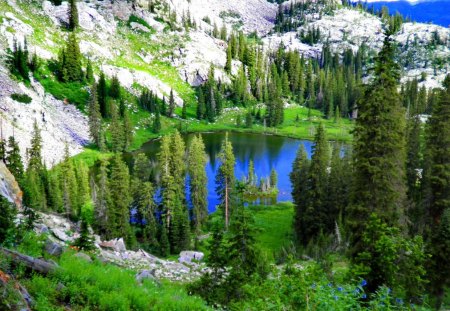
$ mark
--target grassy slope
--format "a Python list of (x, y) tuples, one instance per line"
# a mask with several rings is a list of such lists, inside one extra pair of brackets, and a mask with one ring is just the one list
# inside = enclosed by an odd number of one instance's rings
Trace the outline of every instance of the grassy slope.
[(257, 236), (258, 244), (267, 255), (269, 260), (273, 261), (275, 256), (279, 253), (284, 246), (288, 246), (292, 241), (292, 231), (293, 213), (294, 211), (292, 203), (288, 202), (283, 203), (278, 203), (277, 205), (269, 206), (254, 206), (250, 207), (254, 216), (256, 227), (260, 230)]

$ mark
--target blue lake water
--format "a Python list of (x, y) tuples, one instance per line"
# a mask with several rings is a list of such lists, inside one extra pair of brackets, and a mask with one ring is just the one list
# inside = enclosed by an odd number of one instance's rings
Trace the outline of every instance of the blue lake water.
[[(229, 140), (231, 141), (236, 159), (236, 163), (235, 170), (236, 178), (241, 179), (248, 174), (248, 167), (250, 159), (254, 161), (255, 172), (258, 177), (268, 177), (273, 167), (277, 171), (278, 177), (278, 185), (279, 193), (277, 197), (278, 201), (286, 201), (291, 200), (291, 185), (289, 177), (296, 154), (301, 143), (310, 157), (313, 142), (276, 136), (244, 133), (229, 132)], [(208, 180), (207, 188), (208, 190), (208, 208), (210, 212), (215, 211), (215, 208), (218, 203), (218, 198), (215, 192), (215, 177), (220, 164), (217, 158), (221, 148), (222, 143), (225, 138), (225, 133), (221, 132), (214, 133), (205, 133), (201, 134), (204, 142), (208, 161), (206, 168)], [(147, 143), (142, 147), (141, 151), (145, 152), (154, 163), (156, 173), (157, 171), (156, 156), (159, 150), (160, 143), (159, 140), (154, 140)], [(190, 134), (183, 136), (188, 146), (194, 134)]]
[(426, 23), (430, 22), (446, 27), (450, 27), (450, 0), (438, 0), (434, 1), (422, 1), (415, 3), (411, 3), (407, 1), (397, 1), (391, 2), (379, 1), (367, 4), (368, 7), (374, 7), (376, 11), (383, 6), (387, 6), (391, 14), (395, 14), (396, 11), (400, 12), (403, 16), (408, 17), (414, 21)]

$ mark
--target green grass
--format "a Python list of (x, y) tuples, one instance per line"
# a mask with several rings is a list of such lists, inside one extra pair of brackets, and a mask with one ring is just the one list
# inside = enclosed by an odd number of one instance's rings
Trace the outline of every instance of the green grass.
[[(312, 110), (311, 119), (308, 121), (308, 108), (298, 106), (285, 109), (285, 120), (283, 124), (274, 128), (269, 128), (259, 124), (255, 124), (252, 128), (236, 127), (236, 117), (241, 114), (241, 119), (244, 121), (246, 110), (242, 109), (238, 112), (228, 112), (219, 117), (216, 123), (209, 123), (205, 121), (199, 121), (193, 120), (189, 122), (186, 127), (187, 132), (223, 131), (229, 130), (234, 131), (267, 134), (277, 135), (300, 139), (313, 139), (315, 134), (315, 129), (321, 122), (327, 133), (329, 140), (347, 141), (351, 141), (352, 137), (350, 133), (353, 127), (353, 123), (349, 120), (343, 119), (336, 123), (332, 120), (328, 120), (321, 117), (321, 112), (316, 110)], [(299, 122), (296, 121), (297, 115), (299, 116)]]
[(189, 296), (181, 285), (167, 282), (157, 284), (150, 280), (145, 280), (140, 285), (135, 279), (135, 271), (125, 270), (115, 266), (95, 261), (91, 263), (79, 258), (75, 257), (73, 252), (66, 252), (58, 262), (60, 269), (49, 277), (34, 275), (23, 283), (29, 291), (35, 302), (32, 310), (64, 310), (67, 305), (73, 310), (207, 310), (206, 305), (200, 298)]
[(50, 93), (57, 99), (62, 100), (66, 100), (70, 103), (75, 105), (79, 110), (84, 111), (87, 103), (89, 99), (89, 94), (84, 85), (78, 82), (68, 83), (64, 83), (60, 82), (55, 79), (51, 78), (43, 78), (37, 75), (37, 78), (44, 88), (46, 92)]
[(293, 213), (294, 211), (292, 203), (288, 202), (284, 202), (271, 206), (253, 206), (249, 207), (254, 217), (256, 226), (260, 230), (257, 236), (257, 240), (260, 247), (267, 255), (269, 259), (273, 261), (275, 256), (279, 253), (284, 246), (288, 246), (292, 241), (292, 231)]

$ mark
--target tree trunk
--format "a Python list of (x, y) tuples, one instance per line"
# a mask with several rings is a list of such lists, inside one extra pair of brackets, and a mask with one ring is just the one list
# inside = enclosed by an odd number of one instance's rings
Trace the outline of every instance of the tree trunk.
[(0, 253), (4, 254), (6, 257), (10, 258), (13, 262), (22, 264), (36, 272), (43, 274), (47, 274), (55, 271), (58, 267), (57, 265), (46, 261), (29, 256), (4, 248), (0, 248)]

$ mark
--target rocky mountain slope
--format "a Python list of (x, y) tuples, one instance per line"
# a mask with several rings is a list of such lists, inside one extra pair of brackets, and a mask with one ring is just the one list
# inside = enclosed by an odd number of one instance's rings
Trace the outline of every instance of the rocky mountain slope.
[[(77, 34), (82, 54), (93, 61), (96, 74), (101, 70), (109, 77), (116, 75), (122, 84), (131, 92), (137, 94), (144, 87), (151, 89), (160, 97), (167, 96), (173, 88), (176, 102), (180, 107), (184, 101), (195, 106), (196, 98), (192, 86), (204, 83), (211, 63), (216, 67), (216, 78), (226, 83), (231, 82), (241, 63), (233, 61), (232, 75), (227, 75), (224, 70), (227, 43), (209, 35), (216, 25), (219, 29), (224, 25), (229, 31), (242, 30), (247, 33), (256, 31), (261, 37), (265, 49), (274, 49), (282, 42), (286, 49), (296, 49), (310, 57), (317, 57), (326, 41), (334, 51), (341, 52), (348, 48), (355, 50), (364, 41), (374, 52), (381, 46), (383, 39), (382, 21), (377, 17), (361, 11), (345, 8), (338, 9), (330, 14), (311, 13), (305, 17), (308, 22), (295, 31), (282, 34), (272, 33), (278, 9), (276, 5), (265, 0), (236, 0), (230, 1), (208, 0), (166, 0), (156, 1), (154, 13), (150, 12), (148, 0), (137, 0), (133, 2), (121, 1), (78, 1), (80, 29)], [(9, 74), (5, 62), (6, 49), (12, 47), (14, 40), (22, 44), (27, 37), (29, 50), (45, 60), (56, 58), (67, 37), (64, 25), (68, 19), (68, 5), (66, 1), (57, 7), (48, 1), (6, 0), (0, 3), (0, 111), (4, 138), (13, 134), (17, 137), (24, 156), (29, 143), (33, 124), (35, 119), (42, 130), (45, 160), (48, 167), (61, 160), (66, 143), (71, 155), (81, 152), (89, 140), (86, 116), (72, 105), (49, 94), (39, 82), (32, 79), (30, 85), (16, 82)], [(449, 70), (450, 50), (449, 42), (450, 30), (439, 26), (415, 23), (405, 23), (396, 37), (402, 51), (401, 59), (408, 59), (409, 63), (404, 69), (404, 80), (422, 76), (423, 71), (428, 78), (423, 82), (429, 87), (437, 87)], [(316, 26), (324, 36), (317, 44), (309, 45), (301, 42), (297, 35), (301, 30)], [(27, 94), (32, 100), (30, 104), (19, 103), (10, 97), (14, 94)], [(197, 25), (196, 29), (185, 30), (182, 21), (189, 18)], [(431, 45), (435, 33), (439, 34), (442, 44)]]

